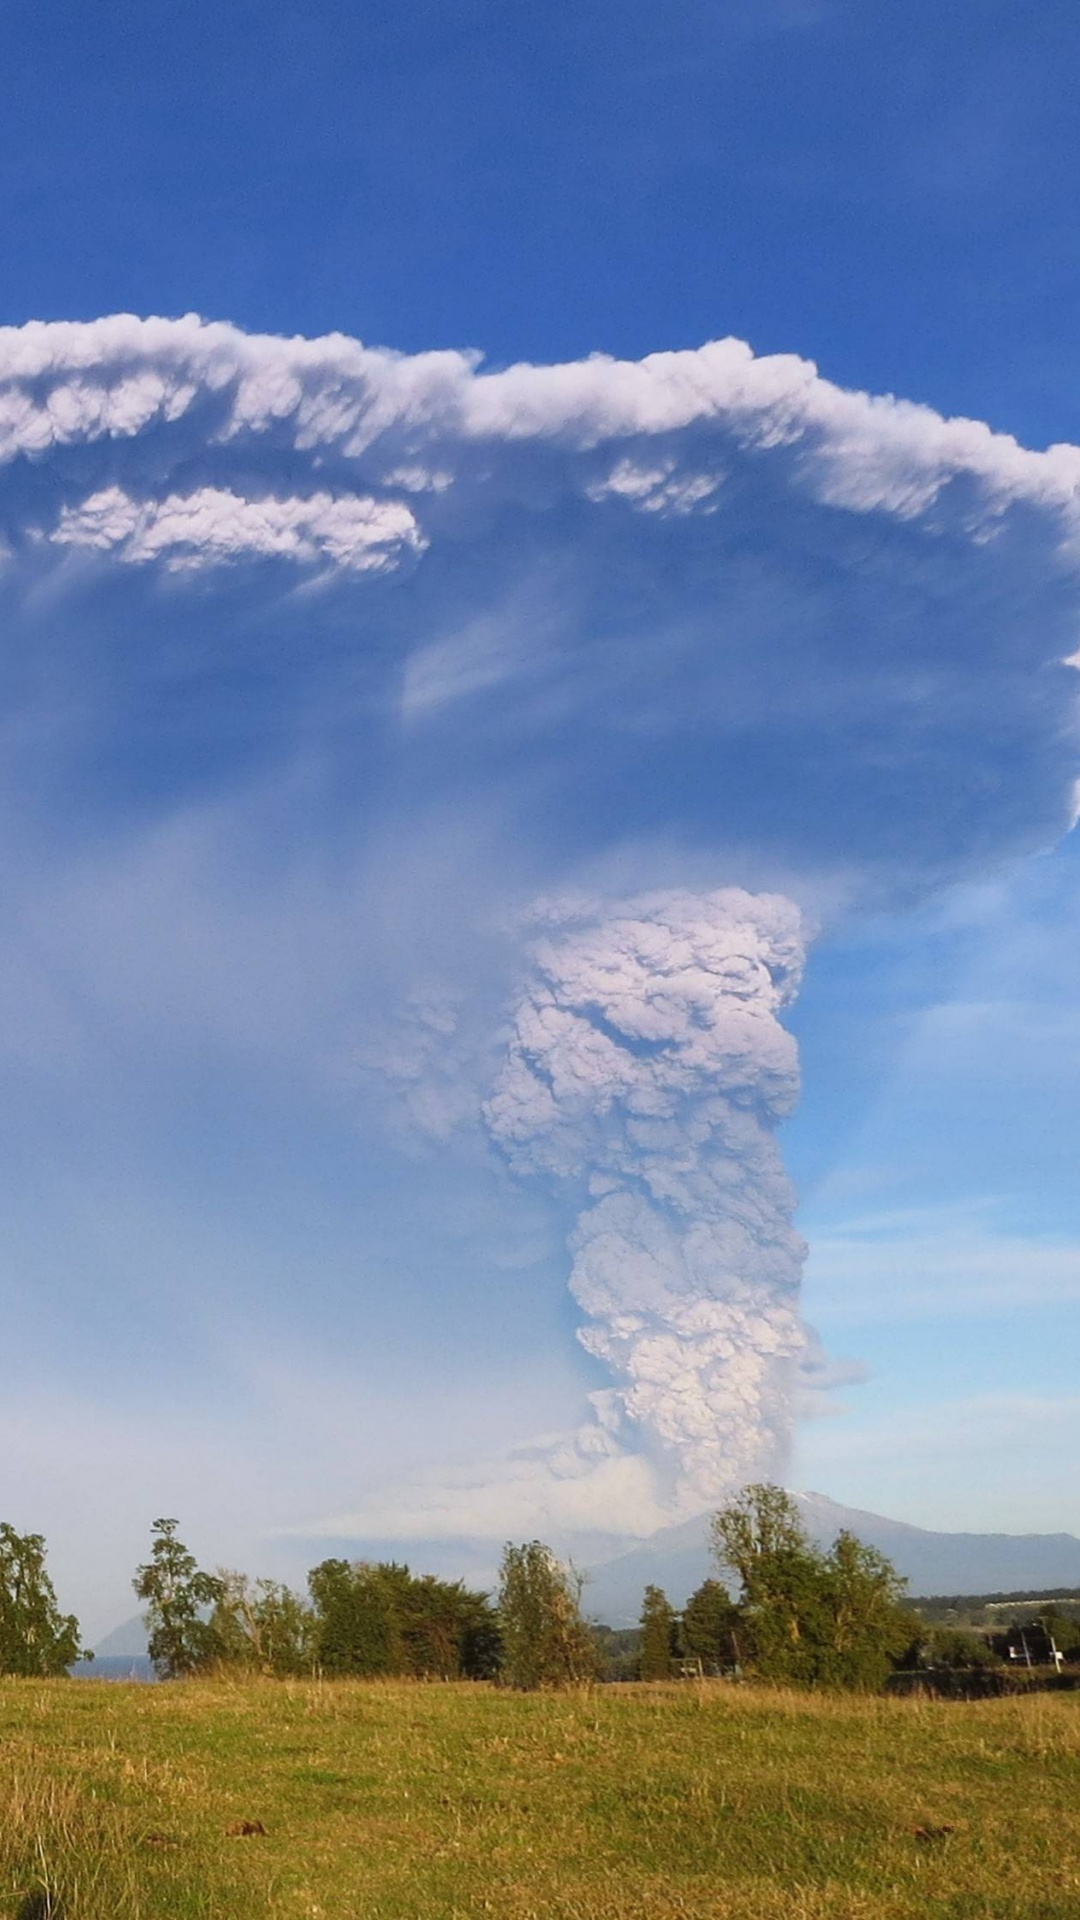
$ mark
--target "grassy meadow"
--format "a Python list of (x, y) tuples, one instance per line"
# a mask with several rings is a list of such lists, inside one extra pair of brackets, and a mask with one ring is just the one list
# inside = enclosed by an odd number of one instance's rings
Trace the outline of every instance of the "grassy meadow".
[[(1080, 1920), (1080, 1694), (1045, 1694), (976, 1703), (794, 1696), (706, 1682), (519, 1695), (469, 1684), (222, 1682), (165, 1685), (0, 1681), (0, 1916), (92, 1920), (444, 1920), (492, 1914), (504, 1920), (828, 1920)], [(266, 1831), (228, 1832), (246, 1822)]]

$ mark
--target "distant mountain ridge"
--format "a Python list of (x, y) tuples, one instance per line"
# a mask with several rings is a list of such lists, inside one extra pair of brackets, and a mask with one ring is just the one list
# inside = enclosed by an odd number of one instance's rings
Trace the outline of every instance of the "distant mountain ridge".
[(116, 1627), (94, 1647), (95, 1657), (106, 1659), (124, 1659), (145, 1656), (148, 1650), (148, 1636), (143, 1614), (137, 1614)]
[[(838, 1504), (822, 1494), (808, 1492), (795, 1494), (806, 1530), (819, 1544), (828, 1545), (843, 1528), (884, 1553), (908, 1581), (911, 1596), (1033, 1592), (1080, 1586), (1080, 1539), (1067, 1533), (1017, 1535), (937, 1532)], [(635, 1548), (587, 1568), (584, 1604), (588, 1615), (616, 1627), (637, 1623), (646, 1584), (661, 1586), (673, 1604), (680, 1607), (703, 1580), (716, 1572), (708, 1546), (709, 1515), (703, 1514), (678, 1526), (662, 1529)], [(136, 1615), (113, 1630), (95, 1648), (99, 1656), (115, 1658), (146, 1655), (147, 1639), (143, 1616)], [(439, 1557), (446, 1578), (466, 1570), (452, 1568), (442, 1542)], [(416, 1562), (422, 1565), (424, 1546), (417, 1542)]]
[[(1067, 1533), (1021, 1535), (937, 1532), (840, 1505), (820, 1493), (795, 1493), (806, 1531), (820, 1544), (828, 1545), (844, 1528), (885, 1554), (908, 1581), (911, 1595), (1032, 1591), (1080, 1584), (1080, 1538)], [(661, 1586), (673, 1604), (680, 1607), (702, 1580), (717, 1573), (708, 1546), (709, 1515), (704, 1514), (675, 1527), (663, 1529), (630, 1551), (587, 1569), (584, 1604), (589, 1615), (615, 1627), (637, 1623), (645, 1585)]]

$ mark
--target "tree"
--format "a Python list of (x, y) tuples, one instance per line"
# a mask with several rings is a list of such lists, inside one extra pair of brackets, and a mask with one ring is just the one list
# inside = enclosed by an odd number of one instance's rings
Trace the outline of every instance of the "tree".
[(740, 1610), (732, 1601), (726, 1587), (716, 1579), (706, 1579), (688, 1600), (682, 1616), (682, 1640), (686, 1656), (700, 1662), (703, 1671), (715, 1674), (727, 1667), (740, 1665), (738, 1631), (741, 1621)]
[(741, 1604), (746, 1618), (752, 1663), (763, 1678), (808, 1685), (817, 1678), (817, 1651), (825, 1635), (822, 1557), (803, 1531), (794, 1502), (784, 1490), (764, 1483), (747, 1486), (738, 1498), (715, 1516), (712, 1525), (714, 1551), (722, 1564), (731, 1567), (741, 1578)]
[(827, 1640), (819, 1652), (816, 1679), (825, 1684), (865, 1691), (879, 1690), (907, 1642), (909, 1618), (902, 1606), (906, 1583), (884, 1555), (843, 1529), (822, 1561), (824, 1614), (827, 1625)]
[(43, 1536), (36, 1534), (21, 1535), (8, 1523), (0, 1523), (0, 1672), (37, 1677), (59, 1676), (84, 1655), (80, 1646), (80, 1628), (75, 1615), (60, 1613), (51, 1579), (45, 1569), (46, 1550)]
[(315, 1663), (315, 1617), (310, 1607), (288, 1587), (264, 1578), (254, 1582), (241, 1573), (223, 1570), (217, 1574), (223, 1589), (208, 1623), (218, 1645), (218, 1658), (224, 1663), (268, 1675), (285, 1676), (310, 1672)]
[(404, 1647), (406, 1671), (416, 1677), (492, 1679), (501, 1663), (501, 1645), (498, 1624), (487, 1595), (467, 1589), (461, 1581), (448, 1582), (431, 1575), (410, 1576), (405, 1569), (406, 1578), (398, 1593), (397, 1610)]
[(944, 1669), (949, 1671), (991, 1668), (1001, 1664), (1000, 1657), (984, 1637), (968, 1628), (938, 1625), (928, 1626), (916, 1615), (911, 1617), (914, 1632), (903, 1650), (901, 1664), (906, 1669)]
[(177, 1537), (177, 1520), (163, 1517), (152, 1524), (153, 1544), (150, 1562), (138, 1568), (132, 1583), (137, 1597), (146, 1602), (150, 1656), (161, 1679), (181, 1678), (212, 1664), (222, 1656), (222, 1643), (207, 1613), (225, 1597), (225, 1581), (198, 1568), (195, 1558)]
[(642, 1613), (640, 1621), (641, 1635), (639, 1671), (641, 1680), (662, 1680), (671, 1678), (677, 1648), (677, 1622), (675, 1613), (662, 1590), (654, 1585), (648, 1585), (645, 1590)]
[(342, 1559), (327, 1559), (309, 1573), (308, 1584), (316, 1616), (315, 1649), (318, 1666), (331, 1673), (368, 1677), (400, 1673), (404, 1666), (403, 1645), (392, 1602), (392, 1567), (380, 1570), (363, 1563), (352, 1564)]
[(721, 1562), (738, 1572), (753, 1664), (761, 1677), (794, 1685), (822, 1685), (868, 1690), (881, 1687), (892, 1663), (910, 1639), (910, 1621), (900, 1607), (905, 1584), (885, 1557), (845, 1531), (824, 1554), (805, 1535), (793, 1499), (781, 1488), (762, 1484), (750, 1486), (713, 1520), (714, 1551)]
[(326, 1672), (365, 1676), (407, 1674), (415, 1677), (492, 1678), (499, 1661), (498, 1623), (484, 1594), (469, 1591), (461, 1582), (447, 1582), (430, 1575), (415, 1577), (406, 1566), (395, 1563), (354, 1563), (329, 1559), (313, 1570), (308, 1579), (314, 1610), (314, 1649), (317, 1662)]
[(597, 1652), (597, 1675), (607, 1681), (637, 1681), (640, 1677), (641, 1627), (616, 1629), (604, 1624), (592, 1622), (589, 1629)]
[(1071, 1662), (1080, 1657), (1080, 1620), (1052, 1604), (1037, 1615), (1037, 1623), (1048, 1642), (1052, 1641), (1058, 1652)]
[(503, 1649), (502, 1677), (508, 1685), (524, 1690), (578, 1683), (595, 1677), (598, 1670), (598, 1649), (580, 1610), (581, 1581), (540, 1541), (505, 1547), (501, 1567), (498, 1609)]

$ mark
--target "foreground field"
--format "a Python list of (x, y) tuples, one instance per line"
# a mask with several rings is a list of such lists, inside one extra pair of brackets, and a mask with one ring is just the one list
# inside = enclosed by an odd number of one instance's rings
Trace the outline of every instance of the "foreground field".
[[(975, 1704), (815, 1700), (709, 1685), (609, 1688), (567, 1696), (517, 1696), (477, 1687), (370, 1683), (139, 1686), (0, 1682), (0, 1914), (39, 1919), (51, 1890), (67, 1920), (441, 1920), (488, 1914), (511, 1920), (909, 1920), (1069, 1920), (1080, 1915), (1080, 1695), (1048, 1695)], [(266, 1832), (228, 1833), (246, 1821)]]

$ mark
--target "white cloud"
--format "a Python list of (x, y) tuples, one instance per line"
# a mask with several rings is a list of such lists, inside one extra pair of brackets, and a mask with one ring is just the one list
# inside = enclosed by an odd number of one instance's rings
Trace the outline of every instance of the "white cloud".
[[(976, 421), (943, 419), (926, 407), (839, 389), (794, 355), (755, 356), (734, 339), (627, 363), (606, 358), (486, 372), (469, 353), (393, 354), (335, 335), (316, 341), (247, 335), (225, 324), (123, 317), (0, 329), (0, 533), (12, 595), (75, 547), (89, 564), (66, 590), (90, 593), (103, 570), (209, 574), (240, 561), (286, 562), (346, 595), (351, 648), (368, 679), (364, 721), (396, 753), (402, 717), (458, 746), (432, 757), (433, 776), (483, 805), (501, 754), (542, 778), (545, 803), (516, 811), (524, 835), (543, 833), (556, 795), (596, 843), (612, 836), (603, 795), (619, 794), (622, 837), (685, 834), (713, 851), (717, 879), (798, 873), (823, 888), (894, 879), (925, 885), (1052, 842), (1075, 815), (1076, 676), (1053, 670), (1076, 651), (1080, 449), (1031, 452)], [(294, 617), (297, 652), (319, 659), (319, 627)], [(212, 630), (223, 653), (237, 633), (223, 616)]]
[(126, 564), (146, 564), (160, 558), (170, 570), (197, 569), (242, 559), (281, 558), (306, 566), (322, 562), (361, 573), (394, 567), (403, 554), (421, 551), (424, 543), (411, 513), (402, 502), (319, 493), (303, 498), (245, 500), (229, 489), (204, 487), (189, 495), (169, 494), (159, 502), (137, 501), (113, 485), (60, 512), (59, 523), (48, 536), (54, 544), (107, 552)]
[(596, 1395), (600, 1417), (574, 1432), (537, 1438), (498, 1456), (382, 1487), (342, 1513), (315, 1520), (301, 1530), (304, 1537), (357, 1542), (469, 1540), (501, 1544), (509, 1538), (541, 1537), (561, 1551), (570, 1541), (620, 1541), (643, 1538), (671, 1519), (647, 1459), (621, 1446), (606, 1422), (605, 1395)]
[[(1076, 567), (1080, 557), (1080, 449), (1029, 451), (977, 421), (943, 419), (925, 406), (838, 389), (795, 355), (757, 357), (734, 339), (627, 363), (606, 358), (486, 372), (469, 353), (393, 354), (335, 335), (317, 341), (246, 335), (227, 324), (120, 317), (0, 329), (0, 536), (37, 582), (47, 553), (76, 547), (98, 564), (204, 573), (240, 560), (284, 560), (361, 597), (389, 574), (411, 590), (380, 606), (377, 637), (356, 601), (355, 645), (380, 683), (370, 712), (441, 723), (468, 743), (452, 771), (474, 793), (498, 750), (552, 756), (569, 787), (599, 771), (628, 796), (625, 833), (649, 831), (693, 764), (698, 828), (712, 844), (818, 876), (902, 868), (927, 880), (1053, 841), (1074, 816), (1076, 771), (1075, 680), (1051, 670), (1076, 652)], [(644, 756), (635, 790), (627, 760)]]
[[(479, 370), (474, 356), (452, 351), (408, 356), (372, 349), (337, 334), (316, 341), (247, 335), (225, 324), (118, 316), (87, 323), (37, 323), (0, 329), (0, 461), (104, 441), (121, 442), (181, 426), (211, 448), (264, 439), (310, 455), (334, 449), (353, 462), (378, 466), (391, 484), (445, 490), (468, 444), (549, 443), (582, 455), (615, 443), (684, 435), (699, 458), (713, 436), (728, 431), (743, 452), (802, 447), (796, 483), (808, 496), (861, 513), (883, 510), (904, 519), (920, 514), (958, 479), (977, 488), (965, 505), (966, 525), (990, 532), (1003, 509), (1016, 501), (1060, 513), (1062, 532), (1074, 537), (1080, 524), (1080, 450), (1064, 444), (1034, 453), (976, 420), (945, 420), (923, 405), (840, 390), (792, 354), (756, 359), (744, 343), (728, 339), (687, 351), (652, 354), (636, 364), (600, 356), (553, 368), (519, 365), (492, 374)], [(648, 504), (682, 469), (672, 452), (639, 468), (627, 454), (603, 467), (581, 467), (583, 490), (609, 490)], [(705, 498), (723, 477), (711, 462), (689, 478), (684, 470), (668, 504), (683, 512), (686, 486), (701, 484)], [(397, 465), (388, 468), (381, 456), (392, 444)]]

